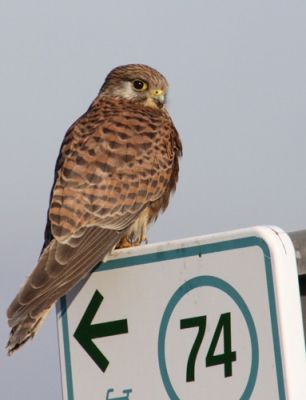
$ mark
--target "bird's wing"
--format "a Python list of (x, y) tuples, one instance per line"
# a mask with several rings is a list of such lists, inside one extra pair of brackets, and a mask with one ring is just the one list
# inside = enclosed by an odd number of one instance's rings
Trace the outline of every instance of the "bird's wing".
[(10, 326), (15, 327), (27, 314), (34, 318), (44, 309), (48, 307), (69, 290), (93, 268), (95, 264), (111, 251), (131, 224), (136, 220), (149, 203), (161, 197), (166, 190), (170, 178), (177, 149), (174, 149), (171, 137), (175, 129), (168, 115), (157, 110), (143, 110), (119, 101), (103, 101), (98, 98), (89, 109), (68, 131), (63, 142), (57, 163), (54, 184), (51, 194), (48, 225), (50, 230), (46, 244), (37, 265), (7, 311)]

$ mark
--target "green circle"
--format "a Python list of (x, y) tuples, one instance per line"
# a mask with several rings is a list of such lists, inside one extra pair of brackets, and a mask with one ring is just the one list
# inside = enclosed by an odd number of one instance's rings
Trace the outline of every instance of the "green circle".
[(171, 400), (180, 400), (175, 391), (171, 383), (167, 369), (165, 357), (165, 343), (166, 333), (169, 321), (174, 309), (183, 296), (192, 290), (200, 287), (207, 286), (213, 287), (221, 290), (231, 297), (237, 305), (242, 313), (246, 322), (249, 331), (252, 353), (252, 359), (251, 368), (248, 381), (240, 400), (249, 400), (254, 388), (258, 372), (259, 356), (259, 351), (258, 340), (255, 325), (251, 314), (245, 302), (241, 296), (230, 284), (223, 280), (214, 276), (199, 276), (189, 280), (179, 287), (173, 295), (167, 305), (162, 318), (159, 332), (158, 343), (158, 352), (159, 366), (163, 383), (170, 399)]

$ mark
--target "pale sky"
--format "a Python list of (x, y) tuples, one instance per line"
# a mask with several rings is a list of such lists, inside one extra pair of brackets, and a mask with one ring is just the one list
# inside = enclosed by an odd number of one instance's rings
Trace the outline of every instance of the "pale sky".
[[(289, 232), (306, 228), (305, 208), (306, 200), (305, 166), (306, 142), (306, 74), (306, 5), (305, 1), (182, 1), (55, 1), (51, 2), (30, 0), (23, 2), (15, 0), (2, 2), (0, 15), (1, 69), (1, 137), (0, 158), (2, 175), (1, 218), (1, 320), (0, 339), (4, 348), (9, 332), (4, 312), (36, 262), (42, 245), (50, 190), (53, 180), (54, 166), (61, 142), (67, 129), (85, 111), (98, 92), (108, 72), (116, 66), (131, 63), (144, 63), (157, 69), (166, 77), (170, 85), (168, 108), (183, 142), (184, 150), (178, 187), (168, 209), (147, 233), (150, 243), (226, 231), (258, 225), (274, 224)], [(52, 400), (62, 398), (55, 313), (53, 309), (35, 339), (9, 358), (3, 350), (0, 355), (1, 372), (0, 377), (1, 399)]]

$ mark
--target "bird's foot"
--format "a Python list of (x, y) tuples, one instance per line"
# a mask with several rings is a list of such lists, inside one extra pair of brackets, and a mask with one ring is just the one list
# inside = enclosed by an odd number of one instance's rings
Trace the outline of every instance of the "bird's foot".
[(146, 235), (142, 234), (140, 237), (134, 240), (132, 240), (125, 235), (125, 237), (124, 235), (118, 244), (117, 244), (115, 248), (117, 249), (124, 248), (139, 246), (142, 242), (145, 242), (147, 245), (148, 241)]

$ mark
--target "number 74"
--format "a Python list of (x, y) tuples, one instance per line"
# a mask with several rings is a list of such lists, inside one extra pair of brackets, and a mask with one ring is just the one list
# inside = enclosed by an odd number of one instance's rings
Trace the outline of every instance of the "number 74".
[[(224, 364), (224, 376), (227, 377), (232, 376), (232, 362), (236, 361), (236, 351), (232, 351), (231, 346), (231, 317), (230, 313), (223, 313), (220, 317), (215, 331), (206, 357), (206, 367), (209, 367)], [(187, 364), (186, 377), (186, 381), (190, 382), (195, 380), (195, 364), (197, 355), (205, 333), (207, 316), (199, 316), (180, 320), (180, 329), (183, 329), (197, 327), (199, 328), (195, 341), (191, 349)], [(223, 353), (215, 355), (215, 351), (222, 331), (223, 331)]]

